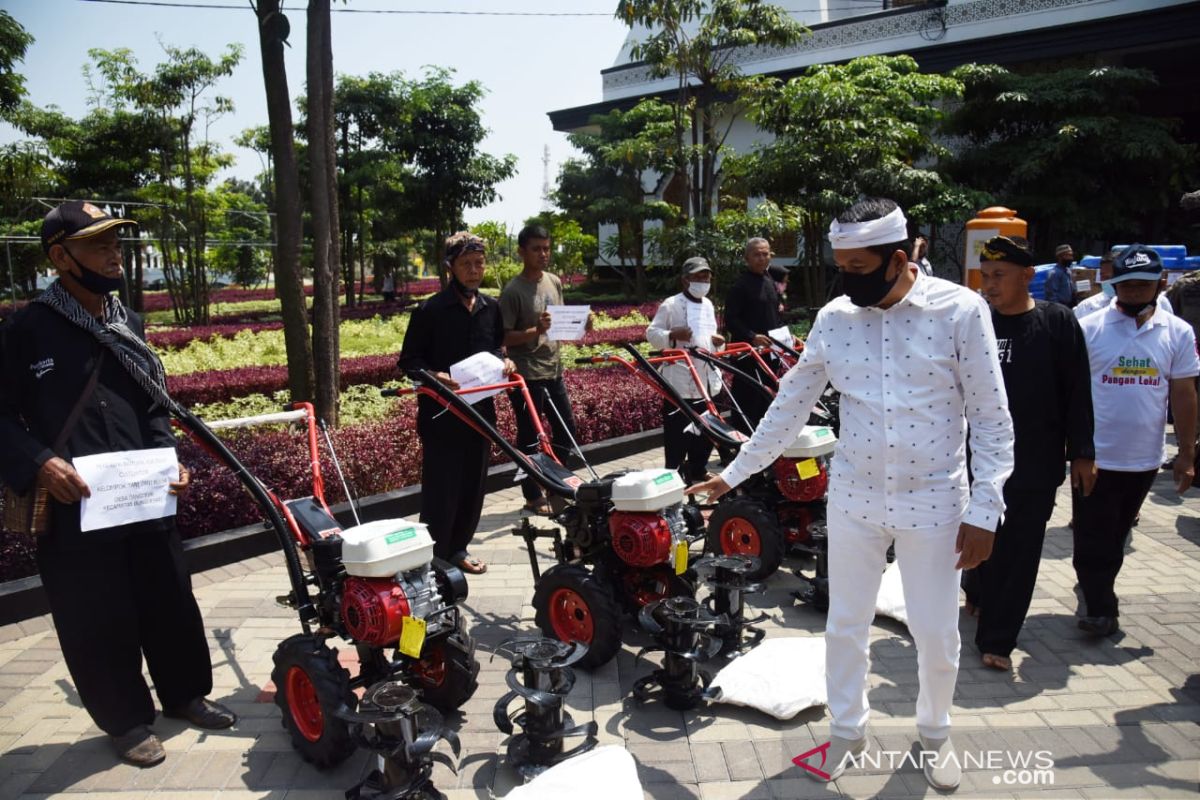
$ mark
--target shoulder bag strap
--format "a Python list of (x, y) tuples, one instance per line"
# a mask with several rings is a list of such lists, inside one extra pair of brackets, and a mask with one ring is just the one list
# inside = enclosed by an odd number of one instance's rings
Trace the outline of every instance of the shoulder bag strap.
[(85, 406), (94, 392), (98, 382), (98, 377), (105, 357), (106, 349), (101, 347), (96, 362), (82, 393), (70, 412), (59, 435), (56, 440), (52, 449), (55, 455), (60, 455), (80, 417)]

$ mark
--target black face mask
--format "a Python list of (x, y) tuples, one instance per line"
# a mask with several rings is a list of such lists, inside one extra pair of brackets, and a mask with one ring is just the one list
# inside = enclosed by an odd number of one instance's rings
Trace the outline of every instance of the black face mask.
[(450, 281), (451, 284), (459, 294), (467, 298), (474, 298), (478, 293), (478, 288), (470, 288), (461, 283), (452, 273)]
[(886, 276), (892, 260), (888, 257), (881, 266), (869, 273), (859, 273), (843, 272), (841, 276), (844, 292), (854, 305), (861, 307), (875, 306), (885, 298), (901, 275), (899, 271), (890, 280)]
[(1156, 305), (1157, 301), (1157, 292), (1155, 298), (1147, 303), (1127, 303), (1117, 298), (1116, 304), (1124, 314), (1135, 319), (1148, 308)]
[(111, 278), (87, 268), (64, 247), (63, 249), (80, 270), (81, 274), (77, 276), (73, 274), (71, 277), (86, 290), (94, 294), (103, 295), (120, 290), (124, 281), (123, 275)]

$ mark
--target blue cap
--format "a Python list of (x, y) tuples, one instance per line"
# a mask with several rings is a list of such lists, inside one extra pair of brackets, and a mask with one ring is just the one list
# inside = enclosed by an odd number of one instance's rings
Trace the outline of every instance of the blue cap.
[(1163, 270), (1163, 266), (1161, 258), (1155, 250), (1140, 244), (1133, 244), (1118, 253), (1114, 259), (1113, 266), (1113, 276), (1109, 283), (1115, 283), (1130, 280), (1140, 280), (1159, 281)]

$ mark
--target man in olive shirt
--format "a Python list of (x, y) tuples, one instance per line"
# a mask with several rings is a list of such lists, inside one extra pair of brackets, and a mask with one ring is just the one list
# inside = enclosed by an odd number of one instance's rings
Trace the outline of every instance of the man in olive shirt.
[[(564, 462), (572, 448), (571, 439), (577, 440), (575, 425), (564, 383), (558, 342), (549, 340), (546, 335), (551, 323), (548, 306), (564, 304), (560, 278), (545, 271), (550, 263), (551, 246), (549, 232), (540, 225), (528, 225), (518, 233), (518, 251), (525, 268), (503, 288), (500, 298), (500, 306), (505, 334), (504, 341), (509, 356), (526, 382), (537, 414), (549, 419), (555, 451)], [(536, 451), (537, 436), (523, 396), (511, 394), (518, 428), (518, 446), (527, 454)], [(539, 486), (529, 477), (522, 482), (525, 509), (537, 513), (549, 513), (549, 505)]]

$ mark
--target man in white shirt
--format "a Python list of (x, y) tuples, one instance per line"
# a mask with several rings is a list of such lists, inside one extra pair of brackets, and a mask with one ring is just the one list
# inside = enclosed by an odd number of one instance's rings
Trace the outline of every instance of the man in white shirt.
[[(711, 301), (707, 299), (711, 285), (712, 273), (708, 262), (703, 257), (691, 257), (683, 263), (681, 280), (684, 291), (663, 300), (646, 332), (647, 340), (655, 350), (695, 346), (714, 351), (724, 344), (724, 339), (716, 332), (715, 315)], [(704, 436), (687, 433), (688, 419), (668, 401), (663, 401), (665, 467), (678, 470), (685, 482), (692, 483), (708, 479), (707, 463), (713, 449), (713, 443)], [(707, 409), (703, 395), (686, 364), (681, 362), (663, 365), (660, 369), (664, 377), (679, 394), (701, 413)], [(695, 362), (696, 372), (706, 384), (704, 390), (711, 396), (722, 390), (721, 379), (714, 368), (701, 362)], [(692, 327), (706, 327), (710, 322), (712, 327), (703, 334)]]
[(1115, 257), (1112, 280), (1117, 296), (1110, 306), (1080, 321), (1089, 354), (1095, 422), (1094, 438), (1098, 475), (1093, 492), (1086, 497), (1076, 492), (1073, 499), (1074, 566), (1086, 608), (1078, 627), (1095, 636), (1108, 636), (1119, 630), (1115, 581), (1123, 563), (1125, 539), (1163, 461), (1168, 398), (1173, 408), (1179, 452), (1172, 466), (1178, 492), (1183, 493), (1193, 481), (1197, 416), (1197, 394), (1194, 379), (1200, 372), (1194, 332), (1186, 322), (1157, 308), (1156, 301), (1161, 289), (1162, 262), (1155, 250), (1134, 244)]
[[(919, 653), (919, 688), (916, 711), (928, 783), (941, 790), (957, 787), (962, 772), (949, 740), (950, 715), (959, 659), (958, 590), (961, 569), (975, 567), (989, 556), (1003, 508), (1002, 487), (1013, 466), (1013, 433), (989, 309), (981, 297), (957, 284), (923, 274), (909, 259), (907, 221), (893, 200), (868, 199), (855, 204), (832, 223), (829, 236), (847, 296), (832, 299), (817, 315), (799, 363), (784, 377), (778, 394), (756, 432), (721, 476), (691, 489), (717, 498), (774, 460), (800, 430), (827, 382), (841, 393), (841, 433), (831, 470), (828, 508), (830, 600), (826, 631), (828, 704), (832, 718), (830, 743), (823, 768), (809, 767), (811, 776), (834, 781), (847, 766), (847, 755), (865, 752), (868, 716), (867, 685), (869, 631), (888, 547), (894, 538), (911, 630)], [(965, 452), (969, 424), (973, 480), (969, 486)]]

